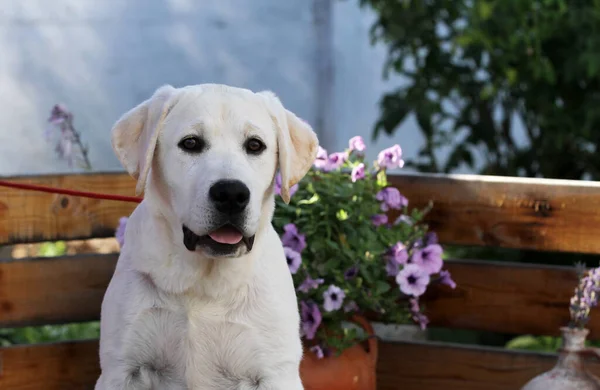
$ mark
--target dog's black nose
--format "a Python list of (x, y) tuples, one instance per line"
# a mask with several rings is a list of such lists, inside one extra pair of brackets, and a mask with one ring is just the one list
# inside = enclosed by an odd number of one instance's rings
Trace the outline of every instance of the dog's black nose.
[(234, 214), (239, 213), (245, 209), (249, 202), (250, 196), (250, 192), (247, 186), (239, 180), (220, 180), (212, 185), (209, 191), (209, 195), (217, 210), (223, 213)]

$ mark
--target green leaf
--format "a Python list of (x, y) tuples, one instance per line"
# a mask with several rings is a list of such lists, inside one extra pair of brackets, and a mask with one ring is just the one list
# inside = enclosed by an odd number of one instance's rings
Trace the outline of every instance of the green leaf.
[(340, 209), (336, 214), (336, 216), (339, 221), (343, 221), (347, 220), (349, 216), (346, 210)]
[(377, 282), (376, 280), (374, 292), (377, 295), (381, 295), (389, 291), (391, 288), (390, 284), (384, 281), (378, 280)]

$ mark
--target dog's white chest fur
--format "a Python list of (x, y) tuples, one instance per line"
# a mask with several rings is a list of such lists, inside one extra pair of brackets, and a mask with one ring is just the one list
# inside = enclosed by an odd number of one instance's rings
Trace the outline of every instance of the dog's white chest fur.
[(145, 387), (148, 382), (155, 383), (156, 389), (270, 389), (269, 384), (288, 368), (292, 371), (299, 352), (296, 345), (289, 345), (294, 338), (292, 327), (289, 335), (281, 334), (281, 319), (273, 318), (265, 313), (259, 314), (245, 311), (241, 308), (230, 308), (218, 303), (186, 298), (169, 308), (149, 308), (141, 311), (130, 325), (126, 344), (131, 346), (126, 353), (133, 368), (131, 378), (132, 384), (137, 381)]
[[(171, 272), (181, 270), (181, 264), (171, 271), (170, 259), (157, 248), (145, 248), (143, 242), (151, 242), (160, 232), (149, 228), (143, 206), (136, 210), (130, 219), (128, 231), (134, 232), (134, 226), (143, 226), (145, 236), (127, 235), (130, 239), (123, 251), (103, 302), (101, 357), (103, 372), (96, 389), (182, 390), (211, 389), (253, 390), (302, 389), (298, 376), (298, 366), (302, 353), (299, 335), (299, 316), (291, 276), (282, 255), (280, 245), (268, 244), (280, 240), (270, 226), (261, 240), (262, 246), (256, 250), (257, 257), (251, 265), (242, 263), (248, 259), (232, 259), (232, 264), (225, 264), (226, 260), (211, 266), (211, 284), (204, 285), (202, 280), (197, 281), (197, 286), (178, 285), (184, 292), (164, 292), (172, 276)], [(247, 273), (238, 287), (234, 282), (236, 272)], [(217, 297), (204, 294), (207, 287), (211, 291), (220, 291)], [(225, 286), (232, 291), (217, 290), (217, 285)], [(177, 274), (177, 280), (184, 279)]]

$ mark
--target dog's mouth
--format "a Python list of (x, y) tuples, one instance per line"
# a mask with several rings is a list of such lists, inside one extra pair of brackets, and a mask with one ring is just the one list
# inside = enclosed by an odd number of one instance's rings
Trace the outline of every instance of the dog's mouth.
[(235, 251), (240, 246), (244, 244), (248, 252), (251, 251), (254, 243), (255, 236), (244, 236), (240, 230), (231, 224), (226, 224), (211, 232), (202, 236), (196, 234), (184, 225), (183, 226), (183, 241), (186, 248), (190, 251), (195, 251), (198, 246), (206, 246), (210, 248), (215, 252), (226, 254)]

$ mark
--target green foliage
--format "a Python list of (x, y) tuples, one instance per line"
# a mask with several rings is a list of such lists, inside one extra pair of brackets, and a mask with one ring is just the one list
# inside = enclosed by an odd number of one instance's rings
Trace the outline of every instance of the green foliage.
[[(586, 177), (599, 179), (600, 155), (597, 151), (600, 141), (600, 113), (597, 109), (600, 102), (600, 2), (596, 0), (430, 0), (360, 0), (360, 4), (372, 8), (378, 16), (372, 30), (372, 40), (388, 45), (388, 58), (384, 71), (401, 75), (407, 84), (383, 96), (380, 105), (380, 118), (375, 128), (375, 136), (382, 131), (392, 134), (409, 113), (413, 113), (426, 140), (418, 159), (407, 163), (423, 171), (451, 172), (462, 166), (473, 166), (476, 151), (484, 160), (483, 174), (580, 179)], [(526, 143), (520, 144), (516, 141), (513, 129), (518, 120), (525, 128)], [(437, 161), (436, 151), (451, 144), (451, 152), (448, 161)]]
[(40, 247), (38, 255), (41, 257), (52, 257), (61, 256), (65, 254), (67, 249), (65, 241), (58, 241), (56, 242), (44, 242)]
[(82, 323), (62, 325), (46, 325), (37, 327), (9, 328), (0, 329), (0, 346), (6, 346), (14, 344), (31, 344), (49, 342), (55, 342), (72, 340), (91, 339), (95, 339), (99, 338), (99, 333), (100, 329), (99, 322), (92, 322), (88, 323)]
[[(348, 159), (341, 167), (328, 171), (312, 168), (300, 183), (288, 206), (278, 197), (273, 223), (286, 246), (285, 232), (287, 224), (294, 224), (300, 234), (305, 235), (306, 247), (301, 251), (302, 263), (293, 276), (301, 309), (303, 302), (316, 303), (322, 316), (322, 322), (316, 333), (315, 343), (340, 351), (361, 339), (363, 335), (355, 329), (342, 326), (345, 321), (350, 321), (355, 312), (347, 309), (349, 304), (356, 304), (360, 311), (378, 314), (384, 322), (403, 323), (411, 322), (420, 313), (409, 310), (409, 296), (403, 293), (386, 270), (390, 247), (397, 243), (404, 245), (408, 256), (423, 246), (423, 240), (428, 227), (420, 223), (426, 211), (414, 209), (408, 214), (406, 206), (399, 210), (403, 217), (394, 223), (375, 226), (372, 221), (372, 216), (382, 214), (382, 201), (376, 199), (377, 193), (388, 186), (385, 170), (375, 166), (373, 170), (365, 169), (366, 177), (352, 182), (350, 172), (364, 162), (361, 154), (347, 150)], [(343, 307), (330, 311), (325, 310), (324, 304), (328, 290), (332, 285), (341, 288), (344, 294)], [(306, 279), (324, 279), (320, 285), (305, 291), (301, 288)], [(347, 272), (352, 269), (356, 270), (356, 275), (349, 278)], [(431, 275), (432, 281), (438, 281), (437, 276)]]
[[(557, 352), (561, 346), (562, 342), (560, 337), (524, 335), (523, 336), (519, 336), (511, 340), (506, 344), (506, 348), (517, 350), (524, 350), (540, 352)], [(600, 347), (600, 341), (586, 341), (586, 346), (595, 347)]]
[(556, 352), (560, 348), (561, 344), (561, 339), (558, 337), (545, 336), (541, 336), (523, 335), (513, 339), (507, 343), (506, 348), (510, 349), (519, 350), (525, 350), (541, 352)]

